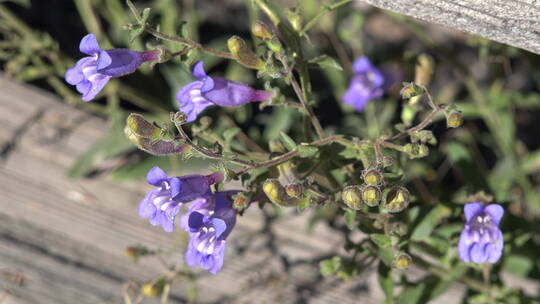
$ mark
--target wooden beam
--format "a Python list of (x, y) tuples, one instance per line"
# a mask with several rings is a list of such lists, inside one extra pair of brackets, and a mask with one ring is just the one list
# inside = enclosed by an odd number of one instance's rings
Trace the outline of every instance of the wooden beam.
[(413, 0), (357, 0), (361, 2), (365, 2), (379, 8), (402, 14), (425, 21), (441, 25), (456, 30), (475, 35), (529, 51), (540, 55), (540, 1), (536, 0)]

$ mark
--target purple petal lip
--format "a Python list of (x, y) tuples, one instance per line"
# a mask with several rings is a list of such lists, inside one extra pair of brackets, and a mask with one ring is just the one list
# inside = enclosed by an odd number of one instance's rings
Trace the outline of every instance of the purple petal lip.
[(498, 226), (504, 214), (504, 209), (499, 204), (492, 204), (485, 206), (480, 203), (474, 202), (465, 205), (464, 210), (465, 216), (467, 221), (460, 237), (458, 244), (458, 256), (465, 262), (471, 262), (479, 264), (486, 263), (496, 263), (502, 255), (502, 251), (504, 246), (504, 242), (502, 233)]

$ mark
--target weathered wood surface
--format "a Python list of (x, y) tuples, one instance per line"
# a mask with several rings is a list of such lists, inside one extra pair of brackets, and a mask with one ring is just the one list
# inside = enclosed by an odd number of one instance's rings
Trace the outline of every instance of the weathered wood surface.
[(356, 0), (360, 2), (365, 2), (377, 7), (395, 12), (464, 32), (527, 50), (540, 55), (540, 1), (536, 0), (413, 0)]
[[(182, 249), (178, 242), (180, 231), (170, 234), (150, 225), (136, 215), (136, 205), (149, 187), (142, 182), (121, 183), (102, 176), (73, 181), (66, 178), (66, 171), (82, 153), (106, 133), (107, 129), (102, 119), (65, 105), (47, 93), (0, 77), (0, 302), (4, 304), (57, 303), (122, 303), (122, 286), (127, 282), (142, 283), (154, 278), (164, 269), (156, 259), (144, 259), (135, 264), (122, 254), (127, 246), (139, 243), (170, 252), (170, 263), (180, 261)], [(293, 212), (276, 221), (269, 221), (258, 208), (251, 208), (239, 221), (230, 237), (225, 266), (220, 274), (213, 276), (203, 273), (197, 281), (201, 303), (380, 303), (382, 296), (373, 267), (355, 279), (345, 282), (332, 278), (324, 278), (319, 275), (318, 262), (342, 247), (342, 237), (319, 224), (310, 234), (306, 230), (306, 218)], [(459, 283), (432, 303), (459, 303), (465, 290)], [(184, 282), (173, 285), (173, 297), (171, 303), (184, 303), (186, 292)], [(413, 269), (406, 272), (414, 277), (422, 276), (420, 271)], [(508, 281), (521, 286), (526, 284), (509, 276)], [(21, 286), (16, 283), (17, 273), (25, 278)], [(146, 298), (143, 303), (157, 303)]]

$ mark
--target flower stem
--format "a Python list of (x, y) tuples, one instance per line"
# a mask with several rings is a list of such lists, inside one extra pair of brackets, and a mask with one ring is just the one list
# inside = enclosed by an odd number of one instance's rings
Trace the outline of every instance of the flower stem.
[(195, 41), (181, 37), (171, 36), (158, 31), (147, 25), (144, 26), (145, 31), (159, 39), (176, 42), (201, 51), (218, 57), (229, 59), (234, 59), (230, 53), (216, 50), (206, 47)]
[(344, 5), (353, 1), (354, 0), (342, 0), (332, 4), (323, 6), (322, 7), (318, 14), (308, 22), (300, 32), (300, 36), (302, 36), (306, 34), (313, 26), (319, 22), (319, 19), (323, 17), (326, 13), (338, 8)]

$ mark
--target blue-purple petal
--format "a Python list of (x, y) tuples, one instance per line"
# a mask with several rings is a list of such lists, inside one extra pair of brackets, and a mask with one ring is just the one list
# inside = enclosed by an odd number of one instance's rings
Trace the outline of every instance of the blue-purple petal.
[(109, 55), (107, 51), (101, 51), (99, 54), (97, 62), (97, 70), (103, 69), (112, 64), (112, 59)]
[(200, 80), (203, 80), (207, 75), (205, 72), (204, 67), (204, 63), (203, 61), (199, 61), (194, 65), (193, 70), (193, 75)]
[(90, 33), (83, 37), (80, 43), (80, 44), (79, 48), (81, 52), (91, 56), (101, 51), (101, 49), (94, 34)]
[(166, 173), (159, 167), (158, 166), (154, 166), (148, 171), (147, 176), (146, 178), (148, 183), (155, 186), (160, 186), (162, 182), (168, 179), (168, 177)]
[(183, 184), (180, 178), (174, 177), (173, 177), (169, 179), (170, 192), (170, 196), (173, 198), (174, 198), (180, 194), (182, 192), (183, 188)]
[(483, 210), (483, 206), (482, 204), (477, 202), (472, 202), (474, 203), (469, 203), (464, 206), (464, 210), (466, 221), (469, 222), (473, 219), (474, 216), (478, 214)]
[(499, 225), (500, 221), (502, 218), (504, 214), (504, 210), (501, 205), (495, 204), (491, 204), (485, 207), (484, 208), (484, 212), (485, 212), (490, 215), (492, 219), (495, 223), (497, 225)]

